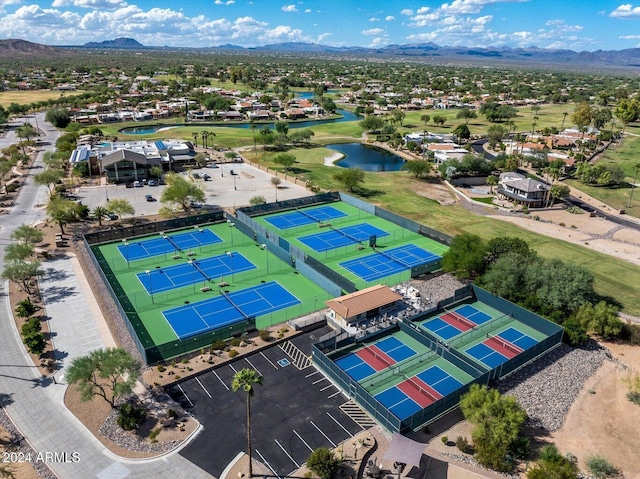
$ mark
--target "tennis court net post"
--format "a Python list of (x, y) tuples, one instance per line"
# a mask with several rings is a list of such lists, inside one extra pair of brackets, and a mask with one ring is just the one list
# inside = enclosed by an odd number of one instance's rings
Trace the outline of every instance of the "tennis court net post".
[(168, 240), (172, 245), (176, 251), (181, 252), (182, 252), (182, 249), (167, 235), (163, 235), (164, 239)]
[(197, 264), (193, 261), (189, 261), (189, 265), (190, 264), (203, 276), (204, 276), (207, 281), (211, 281), (211, 279)]
[(219, 289), (220, 294), (241, 314), (245, 320), (249, 320), (250, 318), (249, 316), (245, 314), (243, 310), (230, 298), (230, 296), (221, 289)]

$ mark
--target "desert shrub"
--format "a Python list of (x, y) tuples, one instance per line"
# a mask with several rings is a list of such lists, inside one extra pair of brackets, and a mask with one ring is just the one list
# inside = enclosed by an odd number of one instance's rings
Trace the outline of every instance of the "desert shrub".
[(466, 437), (460, 436), (459, 435), (456, 439), (456, 447), (462, 452), (466, 454), (472, 454), (473, 452), (473, 448), (469, 443)]
[(21, 328), (21, 331), (24, 337), (32, 333), (39, 333), (41, 330), (41, 321), (37, 318), (31, 318), (24, 323)]
[(187, 364), (189, 363), (189, 359), (187, 358), (183, 358), (181, 361), (182, 364)]
[(239, 354), (237, 350), (233, 349), (231, 349), (228, 354), (229, 354), (230, 359), (235, 357)]
[(530, 440), (528, 437), (520, 436), (510, 445), (510, 451), (516, 459), (521, 459), (525, 458), (529, 455), (531, 450), (530, 447)]
[(605, 458), (599, 455), (592, 455), (587, 459), (586, 464), (590, 474), (599, 479), (603, 479), (616, 476), (619, 474), (619, 470)]
[(229, 345), (233, 347), (236, 347), (240, 346), (241, 340), (242, 339), (238, 338), (235, 337), (230, 340)]
[(24, 343), (28, 350), (31, 354), (40, 355), (43, 353), (46, 347), (46, 341), (43, 333), (39, 332), (31, 332), (23, 338)]
[(629, 323), (624, 323), (622, 326), (622, 330), (620, 334), (620, 339), (631, 345), (640, 345), (640, 325), (633, 324)]
[(18, 316), (22, 318), (26, 318), (32, 316), (38, 309), (28, 298), (19, 302), (16, 308), (16, 312)]
[(631, 391), (633, 392), (627, 392), (627, 399), (631, 402), (637, 405), (640, 405), (640, 392)]
[(270, 333), (268, 330), (264, 329), (259, 331), (259, 335), (260, 339), (264, 341), (268, 341), (271, 338)]
[(308, 468), (321, 479), (327, 479), (331, 478), (338, 467), (340, 463), (334, 452), (327, 448), (321, 447), (313, 451), (306, 462)]
[(212, 351), (213, 350), (217, 350), (221, 351), (225, 349), (227, 346), (226, 342), (223, 340), (216, 340), (218, 341), (213, 342), (211, 346)]
[(448, 438), (447, 436), (443, 436), (442, 435), (441, 440), (443, 444), (447, 444), (448, 442)]
[(149, 435), (149, 439), (152, 443), (156, 443), (157, 441), (157, 437), (160, 433), (161, 432), (161, 428), (159, 427), (152, 430)]
[(130, 431), (136, 429), (140, 423), (146, 418), (146, 412), (144, 408), (134, 406), (128, 403), (125, 403), (120, 407), (119, 414), (116, 420), (117, 424), (124, 430)]
[(157, 371), (161, 373), (165, 371), (166, 370), (165, 366), (164, 366), (160, 364), (157, 367)]
[(11, 193), (17, 191), (17, 190), (19, 187), (20, 186), (18, 182), (13, 182), (15, 183), (12, 183), (5, 185), (5, 189), (7, 193)]
[(169, 408), (167, 411), (167, 417), (175, 419), (177, 416), (177, 412), (173, 409)]

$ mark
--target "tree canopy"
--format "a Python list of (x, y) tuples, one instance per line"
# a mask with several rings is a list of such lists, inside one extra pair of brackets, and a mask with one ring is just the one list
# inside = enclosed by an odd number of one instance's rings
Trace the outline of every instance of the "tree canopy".
[(190, 181), (181, 175), (170, 173), (164, 177), (167, 185), (163, 191), (160, 200), (164, 204), (169, 207), (173, 205), (178, 205), (185, 211), (189, 210), (191, 202), (205, 202), (205, 194), (202, 187)]
[(419, 176), (426, 175), (431, 171), (432, 165), (430, 161), (424, 160), (413, 160), (407, 161), (402, 165), (402, 170), (408, 171), (413, 174), (415, 178), (418, 178)]
[(451, 243), (448, 251), (443, 254), (442, 259), (442, 268), (448, 272), (454, 272), (458, 278), (471, 278), (483, 273), (485, 267), (484, 260), (486, 252), (486, 245), (482, 239), (476, 235), (468, 233), (463, 233), (454, 237)]
[(334, 174), (333, 177), (335, 180), (341, 183), (351, 192), (355, 192), (360, 185), (364, 183), (365, 179), (365, 174), (363, 170), (359, 168), (345, 168), (339, 172)]

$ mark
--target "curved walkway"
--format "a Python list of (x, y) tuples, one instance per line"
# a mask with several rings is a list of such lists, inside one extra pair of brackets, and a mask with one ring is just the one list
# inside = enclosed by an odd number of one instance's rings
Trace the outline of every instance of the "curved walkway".
[[(66, 453), (69, 461), (49, 462), (49, 466), (60, 478), (79, 479), (94, 477), (101, 479), (146, 479), (151, 477), (194, 478), (206, 478), (211, 476), (175, 452), (150, 460), (128, 460), (114, 455), (92, 435), (64, 405), (63, 401), (66, 385), (53, 383), (50, 378), (42, 377), (34, 367), (23, 346), (12, 316), (7, 282), (0, 284), (0, 390), (6, 395), (5, 410), (23, 435), (37, 452)], [(70, 258), (66, 257), (43, 264), (47, 272), (42, 279), (52, 331), (56, 333), (54, 345), (64, 367), (75, 357), (85, 354), (90, 349), (105, 346), (104, 332), (99, 327)], [(45, 216), (43, 209), (34, 207), (45, 202), (47, 194), (46, 187), (37, 187), (29, 176), (10, 214), (3, 216), (0, 234), (0, 257), (4, 257), (4, 247), (16, 227), (24, 223), (33, 224), (43, 220)], [(53, 148), (59, 132), (44, 122), (44, 114), (39, 114), (38, 118), (48, 150)], [(16, 140), (11, 129), (0, 141), (0, 148), (4, 148)], [(42, 152), (37, 156), (36, 165), (42, 165)], [(77, 463), (71, 459), (71, 453), (77, 453)], [(64, 383), (62, 370), (59, 377)]]

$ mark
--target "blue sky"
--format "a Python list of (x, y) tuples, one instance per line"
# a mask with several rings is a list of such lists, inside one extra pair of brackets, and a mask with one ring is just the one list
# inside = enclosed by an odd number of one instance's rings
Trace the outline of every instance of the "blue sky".
[(284, 0), (186, 0), (182, 1), (146, 0), (0, 0), (0, 38), (18, 38), (51, 45), (73, 45), (124, 37), (134, 38), (147, 46), (215, 46), (229, 43), (246, 47), (290, 41), (312, 42), (336, 46), (359, 46), (380, 47), (384, 45), (433, 42), (442, 45), (566, 48), (574, 50), (607, 50), (640, 47), (640, 0), (634, 3), (606, 0), (451, 0), (445, 3), (440, 1), (370, 0)]

